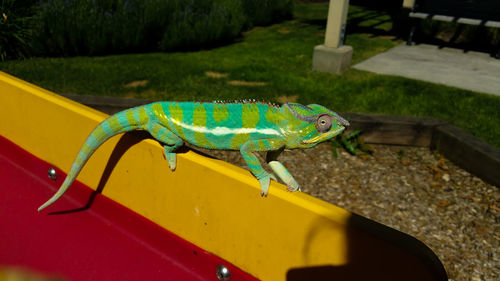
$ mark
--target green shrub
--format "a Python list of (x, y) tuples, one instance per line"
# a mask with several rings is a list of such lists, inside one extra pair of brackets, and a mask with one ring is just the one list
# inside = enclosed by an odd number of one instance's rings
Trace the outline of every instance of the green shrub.
[(186, 49), (190, 49), (210, 46), (221, 41), (226, 41), (236, 37), (241, 31), (246, 19), (242, 9), (241, 2), (233, 0), (215, 0), (211, 1), (199, 0), (192, 0), (190, 1), (182, 1), (173, 14), (172, 20), (167, 26), (160, 46), (160, 50), (164, 51), (181, 48)]
[(271, 23), (277, 20), (288, 18), (292, 16), (293, 8), (293, 0), (242, 0), (243, 4), (243, 8), (245, 13), (247, 17), (246, 27), (248, 28), (252, 27), (256, 25), (266, 25)]
[(29, 48), (28, 46), (31, 36), (32, 16), (35, 11), (31, 8), (34, 1), (28, 0), (0, 0), (0, 61), (3, 61), (7, 59), (18, 58), (24, 58), (28, 53)]
[(137, 0), (41, 0), (36, 18), (37, 25), (34, 31), (33, 50), (36, 55), (96, 55), (114, 53), (160, 51), (195, 49), (212, 46), (221, 42), (231, 40), (238, 36), (243, 29), (257, 24), (266, 24), (275, 19), (291, 14), (292, 0)]
[[(95, 55), (109, 53), (118, 53), (142, 50), (147, 51), (148, 44), (155, 40), (159, 42), (159, 38), (150, 37), (144, 32), (152, 29), (157, 22), (157, 18), (148, 14), (153, 10), (147, 5), (163, 3), (169, 4), (169, 1), (139, 0), (103, 0), (99, 1), (93, 0), (46, 0), (41, 3), (36, 19), (39, 24), (34, 33), (34, 51), (39, 55)], [(156, 7), (160, 10), (164, 10), (164, 7)]]

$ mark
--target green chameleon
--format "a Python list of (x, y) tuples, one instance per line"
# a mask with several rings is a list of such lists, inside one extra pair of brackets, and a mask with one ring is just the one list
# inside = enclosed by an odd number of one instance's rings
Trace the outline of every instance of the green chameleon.
[(286, 184), (289, 191), (300, 191), (300, 186), (282, 164), (276, 160), (279, 154), (285, 149), (310, 148), (339, 134), (348, 126), (349, 122), (334, 112), (320, 105), (312, 104), (306, 106), (295, 103), (286, 103), (280, 107), (269, 103), (249, 101), (233, 102), (158, 102), (121, 111), (107, 118), (94, 129), (82, 146), (65, 180), (55, 195), (39, 208), (39, 211), (50, 205), (63, 195), (75, 179), (84, 165), (96, 149), (110, 137), (125, 132), (140, 129), (145, 130), (164, 145), (164, 153), (169, 166), (172, 171), (176, 169), (176, 157), (175, 150), (187, 142), (200, 148), (228, 150), (239, 150), (250, 170), (260, 183), (262, 196), (267, 196), (271, 178), (276, 181), (275, 176), (265, 171), (253, 151), (267, 151), (267, 161), (272, 169)]

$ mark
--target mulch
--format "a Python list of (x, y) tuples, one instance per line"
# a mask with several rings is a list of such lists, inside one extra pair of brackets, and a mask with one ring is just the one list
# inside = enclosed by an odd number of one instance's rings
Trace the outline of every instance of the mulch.
[[(353, 156), (344, 151), (339, 150), (338, 157), (334, 157), (331, 144), (323, 143), (312, 149), (284, 152), (279, 158), (301, 185), (304, 192), (358, 214), (413, 236), (422, 241), (433, 250), (444, 264), (450, 280), (496, 280), (500, 274), (499, 252), (500, 238), (500, 192), (498, 188), (487, 183), (458, 167), (440, 155), (432, 152), (427, 148), (402, 146), (372, 145), (374, 151), (373, 155)], [(203, 152), (241, 167), (245, 167), (244, 161), (238, 151), (213, 151), (203, 150)], [(264, 154), (259, 154), (260, 160), (264, 163)]]

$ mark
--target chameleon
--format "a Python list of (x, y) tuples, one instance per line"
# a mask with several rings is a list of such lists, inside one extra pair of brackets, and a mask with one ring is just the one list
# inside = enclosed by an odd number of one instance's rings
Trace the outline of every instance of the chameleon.
[(186, 142), (200, 148), (228, 150), (239, 150), (249, 169), (259, 182), (262, 196), (267, 196), (271, 179), (277, 181), (274, 175), (264, 170), (254, 152), (267, 151), (266, 160), (273, 171), (287, 186), (287, 190), (292, 191), (300, 190), (299, 184), (281, 163), (277, 159), (278, 155), (285, 150), (310, 148), (339, 134), (349, 125), (348, 121), (329, 109), (317, 104), (304, 105), (296, 103), (286, 103), (280, 106), (269, 103), (252, 101), (216, 102), (157, 102), (128, 109), (109, 116), (93, 130), (83, 144), (64, 181), (56, 193), (37, 210), (40, 211), (58, 200), (71, 185), (87, 161), (100, 145), (113, 136), (133, 130), (146, 130), (163, 145), (165, 158), (171, 171), (176, 170), (176, 150)]

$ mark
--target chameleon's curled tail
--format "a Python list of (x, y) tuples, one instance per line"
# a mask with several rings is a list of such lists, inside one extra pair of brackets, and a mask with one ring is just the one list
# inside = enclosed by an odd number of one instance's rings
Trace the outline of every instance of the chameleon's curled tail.
[(125, 132), (140, 128), (140, 121), (135, 121), (134, 114), (135, 107), (115, 114), (106, 119), (95, 128), (88, 137), (82, 146), (65, 180), (57, 192), (46, 202), (38, 208), (39, 212), (56, 201), (63, 195), (74, 181), (81, 170), (89, 158), (100, 145), (113, 136)]

